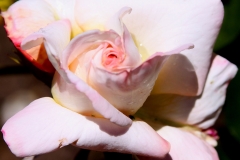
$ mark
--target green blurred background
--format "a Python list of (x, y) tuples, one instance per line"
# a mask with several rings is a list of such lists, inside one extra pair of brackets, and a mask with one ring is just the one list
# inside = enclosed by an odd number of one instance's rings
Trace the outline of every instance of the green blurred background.
[[(220, 138), (218, 142), (217, 150), (219, 154), (221, 160), (239, 160), (240, 158), (239, 154), (240, 144), (240, 72), (238, 72), (235, 78), (231, 82), (228, 88), (226, 101), (221, 114), (215, 126), (218, 131)], [(222, 0), (225, 10), (225, 16), (222, 28), (219, 35), (215, 45), (214, 52), (224, 57), (239, 67), (240, 65), (240, 58), (238, 58), (240, 42), (240, 0)], [(27, 75), (31, 76), (31, 74), (25, 67), (21, 67), (10, 60), (5, 60), (3, 61), (8, 61), (6, 65), (2, 65), (3, 59), (2, 62), (0, 59), (0, 76), (12, 74), (22, 75), (26, 76)], [(9, 5), (15, 1), (13, 0), (0, 0), (0, 6), (2, 10), (6, 10)], [(1, 103), (1, 96), (0, 98), (0, 105)], [(12, 156), (11, 159), (15, 159)], [(10, 152), (5, 150), (3, 151)]]

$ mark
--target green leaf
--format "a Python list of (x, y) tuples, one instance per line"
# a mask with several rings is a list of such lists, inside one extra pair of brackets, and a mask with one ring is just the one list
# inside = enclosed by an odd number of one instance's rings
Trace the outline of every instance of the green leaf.
[(226, 3), (224, 3), (225, 14), (223, 24), (216, 42), (215, 45), (214, 50), (216, 51), (222, 48), (232, 42), (240, 33), (240, 25), (239, 21), (240, 13), (240, 0), (226, 0), (222, 1)]

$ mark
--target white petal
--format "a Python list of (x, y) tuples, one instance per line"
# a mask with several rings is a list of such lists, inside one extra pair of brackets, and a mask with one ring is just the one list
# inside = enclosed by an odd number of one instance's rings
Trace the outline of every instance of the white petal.
[(225, 59), (219, 56), (213, 55), (212, 65), (211, 66), (205, 86), (203, 93), (199, 96), (190, 97), (186, 96), (182, 96), (171, 94), (161, 94), (151, 95), (147, 100), (144, 105), (138, 113), (150, 118), (158, 120), (164, 119), (178, 123), (188, 124), (197, 126), (201, 128), (208, 128), (214, 124), (220, 112), (225, 100), (226, 92), (227, 87), (229, 82), (235, 75), (237, 71), (236, 66), (232, 64)]

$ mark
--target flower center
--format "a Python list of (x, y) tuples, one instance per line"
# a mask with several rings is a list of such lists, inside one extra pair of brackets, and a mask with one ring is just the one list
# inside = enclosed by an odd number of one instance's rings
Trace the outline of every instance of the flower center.
[(117, 47), (116, 45), (111, 42), (106, 42), (102, 44), (102, 65), (108, 69), (112, 69), (118, 66), (119, 66), (119, 65), (124, 59), (124, 55), (125, 55), (121, 48)]

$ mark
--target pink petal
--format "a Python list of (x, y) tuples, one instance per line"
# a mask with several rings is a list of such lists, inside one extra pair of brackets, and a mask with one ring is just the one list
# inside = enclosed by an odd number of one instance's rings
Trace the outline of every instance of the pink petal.
[[(29, 156), (41, 154), (49, 152), (67, 145), (72, 144), (81, 148), (90, 149), (101, 151), (110, 151), (128, 153), (146, 156), (159, 157), (165, 156), (169, 150), (169, 144), (150, 127), (146, 123), (139, 121), (135, 121), (131, 126), (125, 127), (121, 127), (112, 123), (106, 119), (83, 116), (64, 108), (59, 105), (52, 99), (47, 97), (36, 100), (29, 105), (6, 122), (2, 129), (4, 139), (13, 153), (19, 157)], [(143, 145), (147, 148), (142, 148)]]
[(143, 117), (152, 117), (152, 119), (165, 119), (179, 123), (195, 125), (201, 128), (208, 128), (214, 124), (220, 112), (225, 100), (226, 92), (227, 87), (229, 82), (235, 75), (237, 71), (236, 66), (232, 64), (225, 59), (219, 56), (213, 55), (212, 63), (202, 95), (193, 97), (175, 95), (173, 94), (154, 94), (149, 97), (139, 112)]
[[(105, 25), (118, 10), (126, 6), (132, 8), (132, 13), (125, 16), (123, 21), (132, 35), (139, 50), (142, 55), (151, 55), (157, 52), (165, 52), (183, 44), (193, 43), (195, 47), (193, 50), (183, 52), (183, 53), (191, 63), (196, 74), (198, 82), (197, 92), (186, 92), (184, 87), (180, 88), (182, 84), (179, 84), (178, 90), (173, 88), (169, 93), (185, 95), (199, 95), (203, 89), (210, 64), (212, 49), (223, 19), (223, 7), (220, 0), (203, 0), (199, 1), (181, 0), (154, 0), (150, 2), (143, 0), (108, 0), (103, 3), (97, 0), (90, 0), (86, 1), (77, 1), (77, 14), (76, 18), (79, 25), (85, 30), (100, 28)], [(172, 86), (171, 80), (168, 85), (168, 86)]]
[[(178, 49), (171, 52), (161, 53), (157, 53), (151, 56), (148, 60), (144, 62), (140, 65), (132, 69), (127, 67), (122, 69), (117, 72), (109, 72), (97, 66), (93, 60), (93, 65), (90, 71), (88, 77), (89, 75), (88, 81), (91, 86), (96, 90), (114, 106), (122, 112), (127, 115), (131, 115), (135, 113), (143, 104), (146, 100), (152, 90), (153, 87), (158, 75), (161, 70), (164, 63), (168, 57), (172, 54), (177, 54), (184, 50), (192, 47), (192, 45), (191, 44), (183, 46)], [(180, 57), (183, 55), (177, 55)]]
[(166, 126), (158, 130), (159, 135), (163, 136), (164, 138), (170, 142), (171, 148), (169, 154), (164, 160), (214, 160), (219, 160), (217, 153), (214, 148), (202, 140), (190, 133), (174, 127)]

